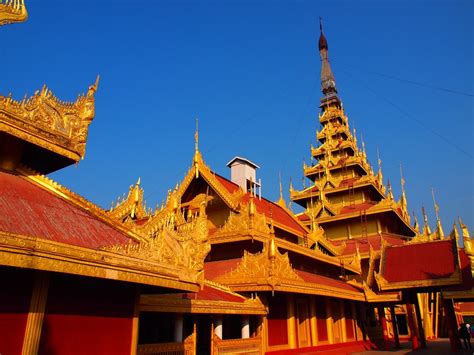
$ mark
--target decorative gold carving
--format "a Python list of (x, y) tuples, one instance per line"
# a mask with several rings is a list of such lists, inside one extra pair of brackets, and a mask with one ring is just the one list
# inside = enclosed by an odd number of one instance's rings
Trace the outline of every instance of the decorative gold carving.
[(230, 288), (205, 279), (204, 284), (208, 286), (239, 298), (243, 301), (232, 301), (212, 300), (188, 298), (183, 298), (175, 294), (148, 294), (140, 296), (140, 311), (166, 312), (177, 313), (190, 313), (194, 314), (198, 313), (215, 314), (250, 314), (263, 315), (267, 313), (265, 308), (261, 301), (258, 297), (253, 297), (247, 298), (230, 290)]
[(111, 209), (107, 212), (111, 218), (119, 221), (126, 222), (131, 222), (136, 219), (141, 219), (150, 216), (151, 212), (147, 211), (146, 204), (144, 200), (144, 190), (140, 186), (140, 177), (135, 185), (131, 185), (127, 196), (118, 201), (116, 205), (112, 205)]
[(27, 20), (28, 16), (27, 10), (23, 0), (0, 0), (0, 26), (7, 24), (14, 23), (23, 22)]
[(119, 244), (105, 249), (112, 252), (137, 258), (170, 265), (184, 267), (199, 273), (201, 281), (203, 277), (204, 260), (210, 250), (210, 244), (208, 238), (208, 234), (207, 217), (205, 211), (206, 201), (202, 202), (199, 212), (196, 217), (191, 216), (186, 220), (173, 194), (163, 211), (142, 226), (138, 226), (134, 229), (141, 234), (146, 236), (146, 240), (137, 244), (130, 243), (126, 245)]
[(226, 222), (214, 235), (219, 236), (229, 234), (249, 234), (260, 233), (266, 236), (269, 235), (270, 231), (265, 215), (257, 212), (253, 200), (253, 196), (248, 204), (242, 204), (239, 213), (231, 212)]
[(278, 285), (282, 283), (282, 280), (290, 280), (303, 281), (296, 273), (292, 267), (289, 260), (288, 253), (282, 254), (276, 249), (273, 236), (264, 247), (262, 252), (254, 254), (245, 251), (241, 261), (235, 270), (231, 271), (222, 277), (217, 278), (216, 281), (226, 284), (228, 282), (232, 283), (241, 281), (245, 283), (259, 280), (258, 283), (266, 283), (273, 289)]
[(0, 232), (0, 264), (8, 266), (26, 268), (93, 277), (117, 280), (184, 290), (195, 291), (199, 290), (196, 284), (199, 274), (183, 267), (161, 264), (151, 261), (113, 253), (103, 250), (95, 250), (37, 238), (8, 233)]
[(72, 103), (61, 101), (54, 96), (49, 89), (45, 86), (31, 97), (17, 102), (10, 97), (0, 96), (0, 131), (4, 131), (21, 139), (25, 140), (73, 160), (78, 161), (84, 157), (88, 130), (89, 125), (94, 117), (95, 112), (94, 105), (94, 95), (97, 89), (99, 76), (94, 85), (90, 86), (86, 95), (80, 95), (76, 101)]

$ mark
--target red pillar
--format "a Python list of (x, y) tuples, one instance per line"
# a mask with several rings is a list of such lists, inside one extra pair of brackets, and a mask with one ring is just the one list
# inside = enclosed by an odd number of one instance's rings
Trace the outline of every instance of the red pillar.
[(388, 334), (388, 329), (387, 324), (384, 307), (382, 306), (378, 306), (378, 314), (380, 322), (382, 327), (383, 333), (384, 348), (387, 352), (388, 351), (390, 350), (390, 346)]
[(452, 351), (456, 351), (461, 349), (461, 345), (460, 340), (458, 334), (458, 325), (455, 314), (453, 300), (451, 299), (443, 299), (443, 306), (447, 329), (448, 334)]
[(413, 310), (412, 306), (413, 305), (408, 302), (406, 304), (407, 318), (408, 324), (410, 331), (411, 335), (412, 349), (415, 350), (419, 349), (420, 347), (417, 331), (417, 327), (415, 325), (415, 320), (413, 314)]

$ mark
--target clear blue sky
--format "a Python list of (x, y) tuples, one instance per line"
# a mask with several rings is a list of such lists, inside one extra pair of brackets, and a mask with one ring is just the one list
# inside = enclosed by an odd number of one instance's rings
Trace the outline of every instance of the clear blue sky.
[[(85, 161), (52, 175), (58, 181), (105, 208), (141, 176), (148, 204), (154, 206), (165, 198), (167, 190), (181, 180), (192, 162), (195, 115), (199, 115), (200, 145), (205, 161), (219, 174), (230, 176), (226, 162), (236, 155), (243, 156), (259, 164), (264, 196), (274, 200), (278, 198), (278, 175), (281, 170), (286, 198), (290, 176), (296, 188), (302, 188), (302, 159), (309, 161), (311, 143), (316, 144), (320, 62), (316, 47), (319, 34), (318, 17), (322, 15), (329, 46), (329, 53), (338, 88), (351, 124), (364, 137), (370, 161), (376, 165), (376, 148), (380, 150), (385, 178), (392, 180), (395, 196), (399, 198), (399, 164), (403, 164), (409, 209), (417, 212), (421, 223), (421, 206), (426, 205), (432, 228), (435, 223), (431, 189), (435, 188), (445, 232), (449, 234), (454, 218), (460, 215), (474, 233), (473, 192), (474, 179), (473, 124), (473, 34), (474, 13), (472, 1), (217, 1), (26, 1), (30, 17), (26, 23), (0, 27), (0, 92), (21, 99), (25, 93), (31, 94), (45, 83), (62, 100), (73, 100), (101, 75), (99, 90), (96, 96), (96, 116), (90, 127)], [(422, 86), (390, 78), (386, 76), (427, 84)], [(460, 92), (454, 93), (432, 87)]]

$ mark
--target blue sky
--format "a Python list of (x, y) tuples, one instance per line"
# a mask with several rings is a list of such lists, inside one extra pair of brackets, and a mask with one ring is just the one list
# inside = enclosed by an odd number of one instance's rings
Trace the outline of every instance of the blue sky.
[(421, 205), (427, 208), (432, 228), (435, 223), (431, 189), (435, 190), (445, 231), (449, 234), (454, 218), (460, 215), (472, 231), (474, 226), (473, 199), (474, 178), (473, 125), (473, 32), (474, 10), (472, 1), (162, 1), (26, 1), (30, 17), (27, 23), (0, 27), (0, 94), (12, 93), (18, 99), (41, 88), (44, 83), (62, 100), (73, 100), (101, 75), (99, 90), (96, 95), (96, 116), (90, 127), (86, 157), (77, 167), (72, 166), (52, 175), (58, 181), (103, 207), (107, 207), (140, 176), (148, 204), (154, 206), (165, 198), (167, 190), (180, 181), (191, 164), (194, 146), (195, 117), (199, 114), (200, 148), (208, 165), (223, 176), (230, 176), (226, 163), (237, 154), (259, 163), (264, 195), (275, 201), (278, 197), (278, 176), (281, 171), (286, 198), (291, 177), (296, 188), (302, 188), (302, 160), (310, 158), (310, 144), (316, 145), (320, 61), (316, 46), (319, 34), (318, 17), (323, 17), (332, 67), (350, 124), (364, 138), (370, 162), (375, 165), (377, 147), (380, 152), (385, 177), (391, 180), (396, 198), (400, 196), (399, 167), (403, 163), (409, 209), (416, 212), (421, 223)]

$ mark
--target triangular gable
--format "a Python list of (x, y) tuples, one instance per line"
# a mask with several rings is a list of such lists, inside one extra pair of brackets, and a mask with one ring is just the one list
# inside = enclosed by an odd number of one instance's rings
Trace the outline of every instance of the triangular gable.
[(201, 177), (209, 186), (224, 202), (232, 210), (237, 210), (243, 191), (236, 185), (228, 181), (228, 184), (225, 183), (223, 178), (211, 171), (209, 167), (205, 164), (199, 151), (196, 151), (192, 166), (188, 171), (184, 179), (178, 188), (177, 193), (178, 198), (181, 198), (185, 193), (193, 181), (194, 181)]

